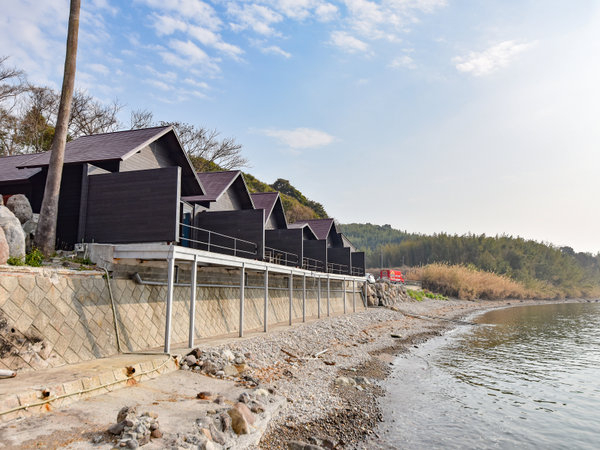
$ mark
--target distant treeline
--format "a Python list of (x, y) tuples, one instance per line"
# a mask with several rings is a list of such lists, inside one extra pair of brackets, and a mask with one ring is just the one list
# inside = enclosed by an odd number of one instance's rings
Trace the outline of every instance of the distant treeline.
[(435, 263), (442, 263), (463, 265), (498, 274), (529, 284), (540, 281), (565, 289), (590, 287), (600, 285), (600, 254), (577, 253), (570, 247), (558, 247), (548, 244), (505, 235), (492, 237), (484, 235), (449, 235), (444, 233), (431, 235), (414, 234), (394, 229), (390, 225), (354, 224), (341, 225), (341, 229), (355, 245), (366, 252), (367, 267), (379, 267), (382, 259), (385, 267), (419, 266)]

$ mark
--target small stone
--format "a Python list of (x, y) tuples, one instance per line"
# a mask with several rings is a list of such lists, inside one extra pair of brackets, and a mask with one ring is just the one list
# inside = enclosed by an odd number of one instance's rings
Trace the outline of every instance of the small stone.
[[(92, 443), (94, 444), (98, 444), (102, 442), (103, 440), (103, 436), (101, 435), (97, 435), (92, 438)], [(1, 195), (0, 197), (1, 199)]]
[(158, 423), (154, 422), (156, 423), (152, 423), (149, 428), (152, 432), (153, 431), (159, 428), (159, 427)]
[(218, 422), (220, 426), (220, 431), (227, 433), (232, 427), (232, 420), (229, 414), (227, 413), (221, 413), (218, 418)]
[(188, 366), (192, 366), (196, 364), (197, 360), (197, 358), (193, 355), (187, 355), (184, 361)]
[(356, 383), (353, 379), (345, 377), (339, 377), (335, 380), (334, 384), (338, 386), (349, 385), (355, 385)]
[(223, 404), (225, 400), (224, 400), (223, 396), (219, 396), (221, 395), (217, 396), (217, 398), (215, 398), (213, 402), (217, 404)]
[(221, 352), (221, 357), (230, 362), (231, 362), (235, 360), (235, 356), (231, 350), (225, 349)]
[(126, 427), (130, 427), (130, 428), (134, 426), (134, 422), (132, 420), (128, 419), (127, 418), (124, 422), (124, 423)]
[(139, 445), (138, 441), (134, 439), (131, 439), (126, 442), (127, 448), (132, 449), (136, 449), (140, 446)]
[[(217, 377), (220, 377), (221, 378), (225, 376), (225, 372), (222, 370), (217, 371), (214, 375)], [(237, 373), (237, 370), (236, 371)]]
[(364, 391), (364, 388), (362, 386), (358, 385), (357, 384), (356, 389), (359, 391)]
[(162, 437), (163, 435), (161, 431), (157, 428), (157, 429), (152, 430), (151, 435), (151, 437), (157, 439)]
[(233, 365), (229, 364), (224, 367), (222, 373), (226, 376), (237, 376), (238, 374), (239, 373), (237, 368)]
[(126, 407), (121, 408), (117, 416), (117, 422), (121, 422), (125, 420), (129, 414), (135, 414), (136, 412), (136, 408), (134, 407), (124, 406)]
[(183, 363), (182, 365), (181, 363), (180, 369), (185, 371), (189, 370), (189, 366), (185, 363)]
[(236, 408), (233, 408), (228, 411), (228, 413), (231, 418), (231, 425), (233, 430), (237, 435), (248, 434), (249, 432), (249, 425), (245, 419), (244, 415)]
[(371, 383), (366, 377), (358, 376), (359, 377), (354, 377), (354, 381), (358, 384), (363, 385), (370, 385)]
[(197, 394), (197, 398), (203, 400), (209, 400), (213, 397), (213, 393), (209, 391), (202, 391)]
[(249, 403), (249, 407), (252, 412), (256, 414), (259, 414), (264, 412), (265, 411), (265, 407), (259, 402), (253, 400)]
[(402, 337), (402, 336), (398, 334), (392, 334), (390, 335), (392, 338), (401, 339)]
[(124, 429), (125, 425), (123, 421), (118, 423), (110, 426), (107, 431), (112, 434), (114, 435), (118, 435), (122, 433)]
[(269, 392), (265, 389), (259, 388), (254, 391), (254, 394), (257, 396), (263, 396), (267, 397), (269, 394)]
[(242, 392), (238, 398), (238, 402), (245, 403), (249, 403), (251, 399), (249, 394), (246, 392)]

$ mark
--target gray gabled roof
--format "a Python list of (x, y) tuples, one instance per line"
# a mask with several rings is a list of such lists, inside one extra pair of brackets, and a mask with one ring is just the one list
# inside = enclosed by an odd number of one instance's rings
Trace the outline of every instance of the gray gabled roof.
[(308, 223), (302, 222), (294, 222), (296, 223), (288, 224), (288, 229), (303, 229), (303, 231), (308, 230), (308, 232), (312, 234), (313, 235), (315, 240), (320, 238), (318, 238), (318, 237), (312, 228)]
[(259, 193), (252, 193), (251, 196), (255, 209), (263, 209), (265, 212), (264, 217), (266, 225), (271, 215), (275, 213), (280, 217), (279, 222), (283, 222), (281, 225), (287, 229), (287, 220), (280, 197), (279, 192), (263, 192)]
[[(66, 144), (64, 164), (81, 163), (110, 160), (124, 160), (152, 142), (158, 139), (173, 129), (172, 125), (157, 127), (82, 136)], [(29, 168), (48, 166), (50, 158), (50, 152), (44, 152), (35, 156), (20, 166)]]
[(327, 218), (323, 219), (317, 219), (303, 220), (296, 223), (306, 224), (310, 225), (311, 228), (319, 239), (327, 239), (331, 229), (334, 224), (334, 218)]
[(18, 167), (38, 155), (28, 154), (24, 154), (22, 155), (17, 155), (0, 157), (0, 184), (9, 183), (19, 183), (27, 180), (32, 176), (40, 172), (41, 168), (23, 169), (19, 169)]
[(198, 172), (196, 177), (201, 181), (205, 195), (198, 195), (182, 197), (183, 200), (190, 202), (215, 202), (239, 179), (241, 179), (248, 201), (248, 205), (250, 209), (254, 209), (253, 199), (248, 190), (241, 171), (237, 170), (233, 171)]

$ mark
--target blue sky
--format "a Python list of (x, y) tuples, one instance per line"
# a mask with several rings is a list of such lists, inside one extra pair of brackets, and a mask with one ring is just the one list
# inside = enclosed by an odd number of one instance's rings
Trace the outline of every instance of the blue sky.
[[(105, 102), (117, 98), (125, 105), (121, 120), (127, 124), (131, 109), (150, 109), (158, 120), (182, 121), (217, 129), (225, 136), (237, 138), (252, 166), (248, 170), (266, 182), (285, 177), (341, 222), (387, 223), (412, 232), (511, 234), (573, 247), (579, 251), (600, 252), (598, 199), (600, 192), (600, 6), (597, 1), (507, 0), (471, 1), (445, 0), (220, 0), (214, 1), (184, 0), (83, 0), (77, 84)], [(10, 63), (24, 69), (32, 82), (60, 86), (69, 3), (64, 0), (0, 0), (0, 55), (11, 56)]]

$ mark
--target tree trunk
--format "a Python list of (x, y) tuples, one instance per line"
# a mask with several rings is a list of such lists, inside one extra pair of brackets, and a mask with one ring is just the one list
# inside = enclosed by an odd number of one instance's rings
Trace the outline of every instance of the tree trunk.
[(51, 255), (55, 252), (58, 206), (64, 157), (75, 79), (80, 7), (80, 0), (71, 0), (69, 19), (63, 82), (55, 132), (50, 151), (50, 159), (44, 194), (34, 244), (46, 257)]

